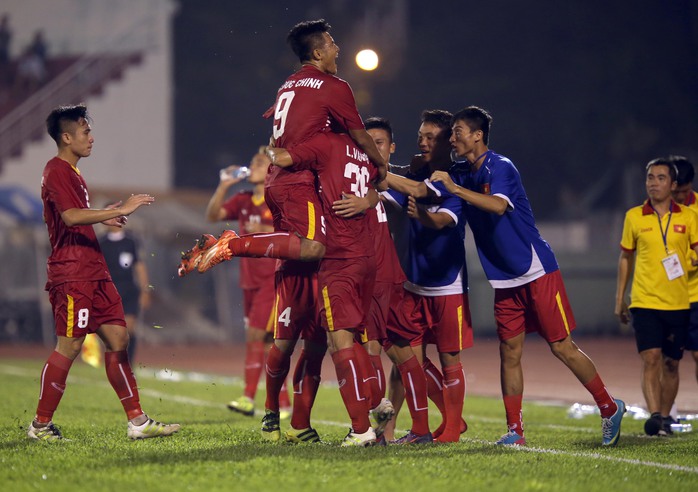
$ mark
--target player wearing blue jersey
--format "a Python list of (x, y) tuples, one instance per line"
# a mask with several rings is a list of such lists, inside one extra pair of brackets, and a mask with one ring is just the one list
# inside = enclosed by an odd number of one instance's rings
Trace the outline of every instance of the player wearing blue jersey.
[(424, 336), (413, 341), (413, 346), (435, 341), (444, 375), (422, 353), (424, 370), (427, 377), (430, 398), (436, 403), (445, 419), (433, 434), (436, 442), (456, 442), (467, 427), (462, 417), (463, 402), (465, 394), (465, 380), (460, 359), (460, 351), (473, 345), (471, 321), (467, 293), (467, 273), (465, 265), (464, 236), (465, 219), (463, 202), (456, 197), (440, 197), (432, 196), (417, 200), (411, 194), (414, 187), (420, 185), (436, 170), (449, 168), (451, 164), (449, 143), (451, 114), (441, 110), (423, 111), (419, 135), (421, 168), (403, 177), (391, 175), (390, 190), (385, 195), (390, 202), (407, 211), (411, 217), (409, 235), (409, 261), (405, 272), (407, 279), (402, 310), (408, 314), (413, 325), (420, 327)]
[(485, 110), (471, 105), (455, 114), (452, 120), (451, 143), (458, 156), (467, 159), (468, 170), (458, 173), (435, 172), (427, 185), (438, 196), (455, 195), (467, 202), (467, 215), (484, 271), (495, 291), (495, 316), (500, 343), (501, 383), (509, 431), (496, 443), (525, 445), (521, 412), (523, 381), (521, 359), (525, 334), (536, 331), (549, 343), (552, 353), (565, 364), (592, 395), (600, 409), (602, 420), (603, 445), (615, 445), (620, 435), (620, 427), (625, 408), (624, 402), (610, 396), (593, 363), (572, 340), (571, 332), (576, 326), (553, 251), (539, 234), (518, 170), (510, 160), (487, 149), (491, 117)]

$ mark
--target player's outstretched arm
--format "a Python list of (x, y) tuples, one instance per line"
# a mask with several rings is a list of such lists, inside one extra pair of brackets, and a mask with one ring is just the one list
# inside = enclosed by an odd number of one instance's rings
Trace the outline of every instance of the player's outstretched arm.
[[(113, 208), (101, 209), (86, 209), (74, 208), (66, 210), (61, 213), (61, 218), (68, 227), (79, 225), (90, 225), (102, 222), (103, 223), (109, 221), (108, 225), (114, 225), (119, 226), (125, 224), (125, 217), (131, 214), (142, 205), (150, 205), (154, 200), (153, 196), (146, 194), (137, 194), (131, 196), (123, 203)], [(111, 219), (118, 219), (112, 222)]]
[(419, 181), (415, 181), (393, 173), (388, 173), (386, 179), (389, 188), (396, 190), (405, 195), (409, 195), (418, 198), (426, 197), (430, 191), (424, 182)]

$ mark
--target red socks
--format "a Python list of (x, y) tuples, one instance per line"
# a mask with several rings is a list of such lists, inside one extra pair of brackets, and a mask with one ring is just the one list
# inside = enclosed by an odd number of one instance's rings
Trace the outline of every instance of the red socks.
[(266, 398), (265, 408), (275, 412), (279, 412), (279, 396), (290, 367), (290, 356), (282, 352), (273, 344), (268, 354), (266, 364), (266, 389), (267, 393)]
[(425, 358), (422, 364), (422, 367), (426, 377), (428, 394), (429, 398), (435, 403), (441, 414), (444, 421), (446, 420), (446, 409), (444, 403), (442, 389), (443, 391), (443, 377), (441, 373), (428, 358)]
[(598, 373), (597, 373), (593, 379), (584, 385), (586, 389), (590, 392), (599, 408), (602, 418), (610, 418), (617, 410), (617, 405), (610, 394), (608, 392)]
[(465, 379), (462, 369), (462, 365), (459, 363), (454, 365), (444, 367), (443, 392), (443, 396), (446, 413), (446, 424), (441, 434), (436, 440), (439, 442), (458, 442), (460, 437), (461, 429), (462, 412), (465, 394)]
[(59, 404), (65, 390), (66, 382), (69, 371), (73, 361), (55, 351), (49, 356), (41, 374), (40, 392), (38, 405), (36, 413), (36, 421), (40, 423), (46, 423), (50, 422), (55, 411)]
[(279, 258), (283, 259), (294, 260), (300, 259), (301, 242), (301, 238), (294, 233), (279, 232), (263, 233), (243, 235), (238, 239), (233, 239), (227, 244), (234, 256)]
[(425, 374), (416, 357), (414, 356), (403, 363), (397, 366), (400, 373), (405, 391), (405, 397), (410, 413), (412, 420), (412, 426), (411, 431), (415, 434), (422, 435), (429, 432), (428, 413), (427, 384)]
[(382, 359), (380, 355), (369, 355), (373, 368), (377, 376), (378, 383), (378, 387), (381, 397), (385, 395), (386, 387), (386, 380), (382, 363)]
[(380, 391), (380, 384), (378, 376), (372, 363), (372, 359), (369, 355), (364, 346), (358, 343), (354, 343), (354, 352), (356, 356), (356, 359), (360, 367), (360, 371), (363, 376), (362, 380), (364, 384), (364, 389), (366, 393), (367, 401), (370, 410), (379, 405), (385, 393)]
[(503, 395), (503, 400), (505, 408), (508, 430), (517, 432), (522, 437), (524, 434), (522, 419), (522, 400), (523, 395)]
[(338, 381), (340, 393), (352, 422), (352, 432), (361, 434), (366, 432), (370, 427), (368, 402), (365, 396), (363, 389), (364, 385), (361, 372), (353, 346), (350, 348), (339, 350), (332, 354), (332, 358), (334, 363)]
[(293, 381), (294, 390), (293, 409), (291, 420), (291, 427), (297, 430), (305, 429), (310, 427), (310, 415), (319, 386), (321, 379), (321, 370), (324, 354), (310, 354), (302, 350), (294, 372)]
[(246, 348), (244, 374), (245, 384), (244, 395), (254, 400), (256, 393), (260, 376), (264, 366), (264, 355), (265, 345), (263, 341), (255, 341), (253, 342), (247, 342)]
[(105, 366), (107, 377), (118, 396), (121, 402), (129, 420), (130, 420), (143, 414), (139, 400), (139, 395), (136, 381), (129, 362), (127, 350), (115, 352), (105, 352)]

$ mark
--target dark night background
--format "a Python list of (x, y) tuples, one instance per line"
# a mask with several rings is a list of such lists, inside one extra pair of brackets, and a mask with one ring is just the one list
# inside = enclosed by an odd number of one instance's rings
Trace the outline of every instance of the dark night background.
[[(332, 33), (341, 50), (338, 75), (352, 84), (362, 117), (381, 114), (393, 122), (398, 150), (392, 162), (405, 164), (416, 149), (416, 134), (422, 109), (440, 108), (456, 111), (471, 103), (489, 109), (495, 118), (489, 147), (511, 158), (521, 172), (537, 217), (562, 218), (623, 206), (619, 185), (630, 169), (642, 171), (645, 162), (657, 156), (674, 152), (698, 158), (698, 5), (692, 0), (616, 2), (588, 0), (517, 2), (330, 0), (323, 2), (297, 1), (214, 1), (180, 0), (174, 26), (175, 136), (176, 186), (211, 189), (217, 184), (217, 169), (232, 163), (244, 163), (269, 136), (272, 124), (260, 116), (274, 101), (277, 88), (300, 65), (284, 39), (290, 27), (302, 20), (324, 17), (333, 25)], [(364, 46), (375, 47), (382, 63), (374, 73), (361, 72), (354, 64), (354, 53)]]

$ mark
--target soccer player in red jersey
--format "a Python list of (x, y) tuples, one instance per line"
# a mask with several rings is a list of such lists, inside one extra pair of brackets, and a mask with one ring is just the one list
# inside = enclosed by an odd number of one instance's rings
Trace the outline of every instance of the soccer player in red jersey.
[[(372, 413), (377, 422), (376, 431), (378, 441), (393, 440), (392, 428), (390, 435), (382, 435), (395, 410), (391, 401), (384, 398), (386, 384), (380, 355), (382, 347), (386, 347), (386, 352), (394, 363), (407, 394), (406, 399), (413, 423), (409, 433), (394, 442), (398, 444), (419, 444), (432, 442), (432, 435), (429, 431), (426, 376), (410, 344), (420, 336), (421, 332), (406, 319), (402, 306), (404, 294), (403, 284), (407, 280), (400, 264), (388, 226), (387, 215), (382, 202), (378, 202), (372, 210), (368, 198), (359, 198), (352, 194), (332, 204), (334, 212), (343, 217), (365, 212), (369, 219), (370, 234), (374, 241), (376, 256), (376, 279), (366, 325), (361, 335), (361, 340), (370, 358), (370, 364), (364, 368), (364, 374), (376, 374), (368, 378), (373, 400), (371, 404)], [(392, 127), (386, 118), (370, 117), (365, 122), (366, 128), (384, 158), (388, 161), (395, 150)], [(390, 413), (386, 412), (387, 403)]]
[[(229, 409), (247, 416), (254, 416), (254, 401), (259, 381), (264, 365), (265, 355), (273, 342), (272, 317), (274, 302), (276, 260), (271, 258), (254, 259), (242, 257), (240, 261), (240, 286), (243, 291), (243, 295), (246, 338), (246, 349), (244, 374), (245, 386), (243, 396), (226, 404)], [(270, 232), (274, 230), (272, 222), (272, 214), (265, 202), (264, 191), (264, 181), (270, 161), (264, 152), (264, 147), (260, 147), (259, 152), (253, 156), (249, 165), (250, 174), (247, 181), (254, 186), (253, 190), (242, 191), (226, 199), (226, 194), (231, 187), (244, 179), (243, 177), (233, 177), (237, 166), (232, 166), (226, 171), (233, 171), (233, 175), (222, 173), (219, 184), (209, 201), (206, 211), (206, 217), (209, 222), (237, 220), (241, 234)], [(281, 414), (290, 415), (290, 401), (287, 389), (283, 387), (280, 394)]]
[(56, 349), (48, 359), (41, 373), (39, 402), (35, 417), (28, 429), (28, 436), (33, 439), (48, 440), (62, 439), (62, 434), (51, 420), (65, 390), (67, 377), (74, 359), (80, 354), (82, 343), (88, 333), (98, 333), (106, 348), (105, 365), (108, 379), (120, 399), (128, 418), (128, 438), (137, 439), (171, 435), (180, 429), (180, 424), (163, 424), (148, 417), (141, 409), (137, 384), (127, 357), (128, 336), (121, 299), (113, 284), (92, 225), (100, 222), (106, 225), (123, 225), (129, 215), (141, 206), (151, 204), (155, 198), (146, 194), (133, 195), (113, 208), (100, 210), (90, 208), (87, 186), (77, 166), (81, 158), (90, 156), (94, 142), (86, 107), (82, 105), (57, 107), (49, 115), (46, 122), (49, 135), (57, 142), (58, 155), (49, 161), (43, 171), (41, 192), (51, 249), (47, 267), (48, 281), (46, 286), (53, 309), (57, 339)]
[[(365, 350), (360, 346), (354, 344), (355, 335), (365, 324), (371, 301), (376, 269), (373, 239), (370, 234), (368, 217), (363, 214), (345, 218), (331, 212), (333, 204), (337, 199), (351, 194), (360, 197), (365, 197), (369, 190), (371, 181), (377, 173), (365, 153), (361, 151), (348, 135), (325, 132), (285, 152), (281, 149), (271, 149), (272, 161), (281, 167), (295, 163), (294, 169), (312, 169), (316, 171), (322, 191), (320, 197), (327, 221), (326, 251), (318, 272), (321, 323), (328, 333), (329, 347), (335, 367), (342, 397), (352, 422), (351, 430), (343, 441), (342, 446), (366, 446), (375, 443), (376, 435), (369, 422), (369, 394), (365, 385), (368, 375), (364, 374), (359, 359), (363, 355), (356, 352)], [(284, 152), (284, 159), (277, 159), (277, 152)]]

